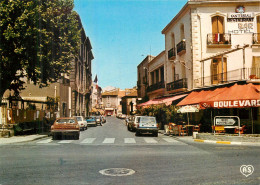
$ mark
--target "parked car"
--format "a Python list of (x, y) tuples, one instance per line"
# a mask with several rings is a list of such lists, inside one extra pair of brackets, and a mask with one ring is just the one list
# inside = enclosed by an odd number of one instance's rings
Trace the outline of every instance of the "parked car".
[(102, 121), (101, 116), (96, 116), (96, 123), (97, 125), (100, 124), (98, 125), (102, 126)]
[(80, 130), (84, 130), (82, 131), (87, 130), (87, 121), (84, 121), (86, 120), (82, 117), (84, 116), (74, 116), (77, 120), (80, 127)]
[(135, 117), (130, 117), (132, 118), (128, 120), (127, 125), (127, 129), (130, 131), (136, 131), (137, 125), (137, 124), (139, 121), (141, 116), (133, 116)]
[(122, 119), (126, 119), (127, 115), (126, 114), (122, 114), (120, 118)]
[(156, 121), (156, 118), (151, 116), (140, 116), (138, 119), (136, 131), (136, 136), (139, 136), (140, 134), (147, 133), (151, 133), (156, 137), (158, 137), (158, 125)]
[(101, 116), (102, 122), (102, 123), (106, 123), (106, 117), (105, 116)]
[(80, 128), (78, 123), (76, 119), (72, 117), (68, 117), (64, 118), (57, 118), (54, 123), (51, 127), (51, 132), (53, 139), (57, 139), (60, 135), (62, 138), (65, 137), (67, 135), (75, 137), (73, 138), (75, 139), (79, 139), (80, 133)]
[(111, 116), (111, 113), (109, 112), (108, 111), (107, 116)]
[(117, 118), (121, 118), (122, 114), (120, 113), (119, 112), (116, 116)]
[(95, 126), (96, 128), (97, 124), (96, 121), (96, 117), (94, 116), (90, 116), (86, 118), (87, 123), (88, 127), (91, 126)]

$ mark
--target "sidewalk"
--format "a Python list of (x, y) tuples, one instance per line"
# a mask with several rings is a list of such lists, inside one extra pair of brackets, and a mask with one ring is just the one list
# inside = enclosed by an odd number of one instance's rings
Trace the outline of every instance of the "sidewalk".
[(0, 138), (0, 145), (5, 144), (9, 144), (16, 143), (25, 142), (37, 140), (43, 138), (48, 137), (48, 133), (43, 133), (41, 134), (28, 135), (20, 136), (15, 136), (7, 138)]
[[(223, 141), (211, 140), (199, 139), (195, 139), (191, 136), (180, 136), (164, 135), (170, 137), (174, 137), (181, 141), (189, 143), (196, 143), (194, 142), (209, 144), (218, 144), (231, 145), (235, 145), (252, 146), (260, 146), (260, 142), (244, 142), (228, 141)], [(163, 134), (163, 132), (159, 132), (162, 134)]]

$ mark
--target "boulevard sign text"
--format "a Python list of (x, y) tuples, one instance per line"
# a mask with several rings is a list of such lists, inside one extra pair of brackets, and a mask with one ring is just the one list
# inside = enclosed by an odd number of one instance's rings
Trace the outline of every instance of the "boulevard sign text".
[(260, 107), (260, 100), (234, 100), (232, 101), (214, 101), (213, 103), (213, 107), (216, 108), (233, 108), (250, 107)]

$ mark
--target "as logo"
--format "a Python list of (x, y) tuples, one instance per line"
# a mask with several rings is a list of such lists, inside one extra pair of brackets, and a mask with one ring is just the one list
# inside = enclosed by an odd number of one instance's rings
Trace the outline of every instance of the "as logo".
[(253, 174), (254, 170), (254, 167), (251, 165), (242, 165), (240, 168), (240, 172), (247, 177), (252, 174)]

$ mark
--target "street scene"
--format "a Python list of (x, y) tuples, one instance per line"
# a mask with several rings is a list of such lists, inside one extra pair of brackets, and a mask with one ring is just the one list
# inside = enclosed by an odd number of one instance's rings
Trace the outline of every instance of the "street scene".
[[(259, 184), (259, 174), (257, 170), (260, 166), (259, 161), (259, 147), (252, 146), (230, 145), (207, 144), (194, 142), (191, 138), (185, 137), (169, 137), (161, 133), (156, 137), (149, 135), (135, 136), (135, 133), (128, 131), (124, 120), (113, 117), (109, 117), (103, 126), (91, 127), (85, 131), (81, 131), (79, 140), (71, 140), (67, 137), (62, 140), (52, 140), (52, 138), (47, 136), (37, 140), (5, 145), (1, 145), (1, 161), (0, 165), (1, 169), (1, 184)], [(240, 166), (244, 164), (253, 164), (255, 170), (253, 175), (247, 178), (240, 173)]]
[(1, 0), (0, 5), (0, 176), (0, 185), (90, 184), (95, 185), (110, 184), (114, 185), (179, 184), (223, 185), (236, 184), (260, 185), (260, 0), (241, 0), (180, 0), (130, 1), (114, 0), (109, 1), (97, 0), (35, 0), (21, 1)]

